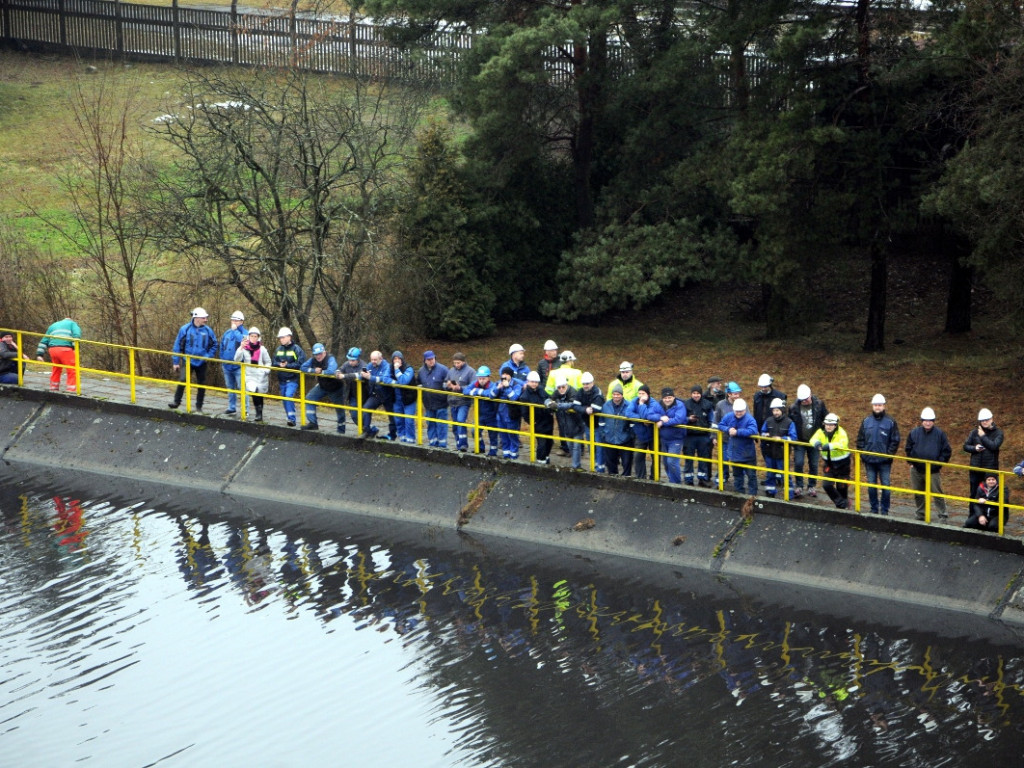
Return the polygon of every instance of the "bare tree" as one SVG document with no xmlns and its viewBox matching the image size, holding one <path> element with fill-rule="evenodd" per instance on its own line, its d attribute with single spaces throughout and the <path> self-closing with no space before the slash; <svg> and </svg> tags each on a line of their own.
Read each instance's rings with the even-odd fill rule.
<svg viewBox="0 0 1024 768">
<path fill-rule="evenodd" d="M 420 109 L 420 97 L 410 92 L 393 93 L 378 85 L 324 78 L 297 71 L 203 70 L 187 74 L 188 106 L 156 128 L 177 151 L 174 169 L 164 177 L 160 210 L 162 228 L 174 248 L 201 263 L 213 259 L 223 268 L 225 280 L 274 325 L 279 323 L 299 328 L 301 337 L 313 341 L 319 330 L 328 332 L 332 345 L 341 344 L 343 332 L 351 337 L 378 330 L 363 301 L 366 295 L 358 281 L 387 263 L 388 233 Z"/>
</svg>

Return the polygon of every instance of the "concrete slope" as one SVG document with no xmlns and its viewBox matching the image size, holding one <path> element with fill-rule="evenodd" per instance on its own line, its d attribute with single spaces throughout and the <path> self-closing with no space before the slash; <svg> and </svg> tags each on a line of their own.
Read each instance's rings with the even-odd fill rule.
<svg viewBox="0 0 1024 768">
<path fill-rule="evenodd" d="M 322 518 L 335 510 L 377 519 L 585 552 L 608 554 L 717 574 L 719 578 L 750 578 L 987 616 L 1015 625 L 1024 625 L 1024 551 L 1021 541 L 947 527 L 842 512 L 760 498 L 751 502 L 737 495 L 609 477 L 394 444 L 183 415 L 128 405 L 8 389 L 0 399 L 0 417 L 8 426 L 3 439 L 4 475 L 17 476 L 19 465 L 46 467 L 217 493 L 227 510 L 245 509 L 248 502 L 274 502 L 286 519 Z"/>
</svg>

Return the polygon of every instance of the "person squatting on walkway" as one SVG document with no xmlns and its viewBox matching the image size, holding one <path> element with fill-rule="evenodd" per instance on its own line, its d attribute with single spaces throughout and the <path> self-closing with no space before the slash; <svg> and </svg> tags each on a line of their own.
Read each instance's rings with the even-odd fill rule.
<svg viewBox="0 0 1024 768">
<path fill-rule="evenodd" d="M 338 377 L 338 367 L 335 357 L 329 354 L 323 344 L 318 342 L 313 345 L 311 357 L 304 361 L 300 368 L 301 372 L 316 376 L 316 384 L 306 396 L 306 424 L 301 428 L 305 430 L 318 430 L 317 403 L 323 402 L 337 405 L 341 403 L 343 380 Z M 337 431 L 343 434 L 345 427 L 345 414 L 343 409 L 336 409 Z"/>
<path fill-rule="evenodd" d="M 0 335 L 0 384 L 17 384 L 20 356 L 13 332 L 8 330 L 1 330 Z"/>
<path fill-rule="evenodd" d="M 745 400 L 737 397 L 732 404 L 732 411 L 726 414 L 719 422 L 718 429 L 728 436 L 726 459 L 734 464 L 732 471 L 734 475 L 734 490 L 743 494 L 745 482 L 750 495 L 757 494 L 758 484 L 755 465 L 757 455 L 754 437 L 758 434 L 758 426 L 753 416 L 748 412 Z M 735 466 L 741 464 L 745 466 Z"/>
<path fill-rule="evenodd" d="M 245 388 L 251 395 L 254 411 L 253 422 L 263 422 L 263 415 L 264 396 L 269 390 L 270 371 L 272 364 L 272 360 L 269 352 L 266 347 L 261 341 L 261 332 L 259 328 L 253 327 L 248 330 L 247 338 L 239 347 L 235 354 L 234 361 L 246 364 L 245 377 Z"/>
<path fill-rule="evenodd" d="M 929 469 L 927 462 L 948 462 L 952 454 L 951 445 L 944 431 L 935 426 L 936 416 L 935 411 L 930 407 L 924 407 L 920 415 L 921 423 L 909 433 L 904 449 L 910 463 L 910 484 L 913 491 L 924 491 L 927 478 L 933 504 L 940 518 L 947 519 L 946 500 L 942 497 L 941 468 L 940 464 L 931 464 Z M 925 520 L 926 495 L 915 492 L 916 516 L 918 520 Z"/>
<path fill-rule="evenodd" d="M 175 354 L 172 358 L 172 366 L 180 381 L 185 383 L 187 375 L 196 388 L 195 411 L 201 414 L 206 393 L 205 386 L 209 359 L 216 357 L 218 342 L 215 334 L 208 326 L 208 313 L 201 307 L 196 307 L 192 312 L 191 321 L 180 328 L 172 348 Z M 172 402 L 168 403 L 169 408 L 175 409 L 180 406 L 185 390 L 185 384 L 181 383 L 175 390 Z M 183 359 L 187 365 L 182 365 Z"/>
<path fill-rule="evenodd" d="M 761 436 L 768 438 L 775 438 L 775 440 L 763 441 L 767 444 L 764 452 L 766 469 L 765 482 L 765 493 L 770 497 L 775 497 L 779 486 L 785 487 L 781 470 L 785 470 L 787 453 L 783 441 L 792 441 L 796 439 L 796 426 L 786 410 L 784 401 L 777 398 L 770 403 L 770 414 L 762 427 Z M 793 497 L 794 485 L 792 475 L 789 479 L 789 493 L 783 495 L 786 499 Z"/>
<path fill-rule="evenodd" d="M 851 457 L 848 434 L 839 425 L 839 416 L 831 412 L 824 418 L 823 427 L 812 436 L 812 443 L 821 451 L 823 462 L 822 472 L 825 478 L 822 484 L 824 489 L 837 508 L 848 509 L 848 482 L 850 478 Z"/>
<path fill-rule="evenodd" d="M 445 384 L 449 371 L 447 367 L 437 362 L 434 352 L 429 350 L 423 353 L 423 364 L 417 373 L 416 382 L 424 390 L 422 395 L 424 414 L 428 420 L 426 429 L 428 440 L 428 444 L 432 447 L 447 448 L 447 438 L 448 426 L 443 421 L 447 419 L 448 398 L 445 392 Z"/>
<path fill-rule="evenodd" d="M 449 391 L 448 404 L 452 423 L 452 434 L 455 439 L 456 449 L 461 452 L 468 451 L 468 432 L 467 423 L 472 401 L 460 395 L 475 381 L 475 373 L 472 367 L 467 364 L 465 354 L 457 351 L 453 356 L 453 363 L 449 369 L 445 382 L 445 389 Z"/>
<path fill-rule="evenodd" d="M 278 332 L 278 345 L 273 356 L 274 367 L 276 368 L 280 394 L 284 399 L 283 406 L 288 426 L 292 427 L 296 425 L 296 412 L 294 399 L 298 392 L 301 366 L 306 360 L 305 352 L 298 344 L 293 343 L 293 335 L 290 327 L 281 327 Z"/>
<path fill-rule="evenodd" d="M 991 473 L 985 475 L 985 480 L 979 484 L 974 496 L 975 500 L 970 506 L 970 514 L 963 527 L 991 531 L 998 531 L 999 525 L 1000 484 L 998 475 Z M 1009 512 L 1004 506 L 1003 511 L 1003 518 L 1004 526 Z"/>
<path fill-rule="evenodd" d="M 898 452 L 901 440 L 897 424 L 886 412 L 886 397 L 879 393 L 874 395 L 871 401 L 872 413 L 863 420 L 856 439 L 856 449 L 874 454 L 887 454 L 886 456 L 876 455 L 863 455 L 861 460 L 865 468 L 866 480 L 871 485 L 868 490 L 871 513 L 888 516 L 890 510 L 891 494 L 889 487 L 891 477 L 892 457 Z M 880 491 L 875 485 L 886 486 Z"/>
<path fill-rule="evenodd" d="M 660 402 L 654 403 L 648 411 L 647 418 L 652 422 L 657 433 L 658 448 L 663 457 L 664 471 L 669 483 L 682 484 L 680 457 L 686 434 L 685 426 L 688 416 L 685 405 L 677 400 L 672 388 L 666 387 L 662 389 Z"/>
<path fill-rule="evenodd" d="M 37 360 L 43 361 L 48 351 L 52 365 L 49 386 L 50 391 L 59 391 L 62 373 L 66 371 L 66 393 L 78 393 L 76 366 L 76 341 L 81 338 L 81 330 L 78 324 L 68 316 L 61 320 L 51 324 L 37 346 L 36 353 Z"/>
<path fill-rule="evenodd" d="M 224 413 L 228 415 L 235 415 L 238 407 L 238 392 L 241 387 L 241 366 L 233 364 L 237 350 L 246 339 L 248 334 L 244 326 L 244 314 L 240 311 L 234 311 L 230 318 L 230 326 L 221 337 L 220 344 L 220 359 L 225 362 L 221 364 L 226 389 L 228 390 L 228 406 Z"/>
</svg>

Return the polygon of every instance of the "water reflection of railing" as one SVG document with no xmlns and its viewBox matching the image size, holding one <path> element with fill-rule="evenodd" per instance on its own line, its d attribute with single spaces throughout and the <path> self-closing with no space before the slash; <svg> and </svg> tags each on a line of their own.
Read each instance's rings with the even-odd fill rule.
<svg viewBox="0 0 1024 768">
<path fill-rule="evenodd" d="M 777 707 L 801 713 L 808 735 L 820 740 L 838 759 L 855 751 L 866 727 L 881 735 L 893 727 L 914 732 L 974 728 L 985 738 L 998 738 L 1024 720 L 1024 655 L 980 653 L 951 640 L 947 645 L 910 640 L 898 631 L 837 626 L 811 618 L 792 621 L 776 609 L 762 614 L 693 599 L 583 581 L 570 572 L 532 573 L 470 555 L 273 530 L 253 523 L 219 522 L 188 515 L 168 516 L 137 504 L 127 509 L 63 496 L 22 496 L 16 505 L 3 503 L 2 568 L 10 569 L 14 553 L 22 569 L 63 567 L 71 577 L 92 552 L 110 559 L 108 578 L 131 579 L 129 568 L 145 569 L 155 547 L 168 550 L 197 606 L 238 594 L 247 611 L 279 610 L 290 618 L 304 615 L 327 627 L 339 619 L 395 635 L 429 666 L 434 685 L 472 687 L 508 659 L 570 677 L 603 701 L 643 694 L 649 686 L 660 686 L 658 696 L 705 695 L 709 684 L 739 705 Z M 71 548 L 63 546 L 70 514 L 76 533 L 89 532 Z M 130 527 L 127 536 L 110 532 L 114 521 Z M 127 556 L 120 568 L 113 568 L 117 546 Z M 40 604 L 42 614 L 53 613 L 53 604 Z"/>
</svg>

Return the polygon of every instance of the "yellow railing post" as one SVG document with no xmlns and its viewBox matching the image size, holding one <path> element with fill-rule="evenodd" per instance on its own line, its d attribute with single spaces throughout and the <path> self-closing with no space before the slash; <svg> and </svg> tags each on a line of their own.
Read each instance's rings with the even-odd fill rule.
<svg viewBox="0 0 1024 768">
<path fill-rule="evenodd" d="M 725 467 L 724 458 L 724 433 L 719 431 L 716 441 L 716 454 L 717 470 L 718 490 L 724 490 L 724 471 Z"/>
<path fill-rule="evenodd" d="M 535 415 L 537 406 L 531 404 L 528 409 L 529 415 L 529 425 L 528 434 L 530 443 L 529 448 L 529 460 L 532 464 L 536 459 L 535 420 Z"/>
<path fill-rule="evenodd" d="M 589 453 L 589 459 L 590 471 L 594 472 L 596 468 L 596 459 L 595 455 L 596 439 L 596 414 L 592 412 L 589 416 L 588 447 Z"/>
<path fill-rule="evenodd" d="M 932 469 L 930 461 L 925 461 L 925 482 L 924 486 L 925 502 L 925 522 L 930 524 L 931 494 L 931 473 Z"/>
<path fill-rule="evenodd" d="M 416 413 L 416 444 L 423 445 L 423 419 L 425 418 L 425 414 L 423 406 L 423 388 L 417 388 L 416 393 L 417 402 Z"/>
<path fill-rule="evenodd" d="M 854 510 L 860 513 L 861 507 L 861 458 L 861 452 L 854 450 L 854 457 Z"/>
<path fill-rule="evenodd" d="M 80 395 L 83 388 L 83 382 L 81 374 L 80 357 L 80 346 L 78 340 L 72 340 L 72 347 L 74 354 L 74 370 L 76 385 L 75 395 Z M 131 357 L 134 358 L 134 348 L 130 352 Z M 131 402 L 135 404 L 134 393 Z"/>
<path fill-rule="evenodd" d="M 363 423 L 363 400 L 362 396 L 363 392 L 362 379 L 357 373 L 357 378 L 355 384 L 356 400 L 357 434 L 363 434 L 365 438 L 370 436 L 368 430 L 364 430 Z"/>
<path fill-rule="evenodd" d="M 136 371 L 135 354 L 134 350 L 129 350 L 129 371 L 130 393 L 130 400 L 132 404 L 136 404 Z M 76 377 L 79 383 L 79 390 L 81 390 L 81 379 L 76 372 Z M 76 368 L 78 361 L 78 357 L 76 353 Z"/>
<path fill-rule="evenodd" d="M 784 500 L 790 500 L 789 487 L 790 472 L 789 465 L 789 448 L 790 442 L 787 440 L 783 440 L 783 470 L 782 474 L 783 482 L 783 492 L 781 495 Z"/>
<path fill-rule="evenodd" d="M 24 386 L 24 368 L 25 366 L 23 361 L 27 359 L 23 345 L 23 335 L 21 331 L 17 331 L 15 335 L 18 354 L 16 361 L 17 378 L 18 386 Z"/>
<path fill-rule="evenodd" d="M 191 404 L 192 400 L 191 391 L 191 356 L 184 356 L 183 364 L 185 367 L 185 386 L 184 399 L 187 413 L 191 413 Z"/>
<path fill-rule="evenodd" d="M 305 376 L 301 370 L 298 372 L 299 380 L 299 397 L 298 399 L 299 411 L 297 420 L 300 427 L 306 425 L 306 404 L 305 393 L 306 381 Z"/>
<path fill-rule="evenodd" d="M 1002 473 L 997 473 L 997 479 L 999 483 L 997 492 L 998 500 L 998 526 L 997 531 L 999 536 L 1004 536 L 1004 511 L 1005 507 L 1004 494 L 1004 486 Z"/>
<path fill-rule="evenodd" d="M 652 480 L 655 482 L 660 482 L 660 463 L 661 459 L 660 446 L 660 431 L 657 427 L 653 429 L 653 436 L 652 445 L 653 449 L 652 472 Z"/>
<path fill-rule="evenodd" d="M 244 364 L 240 364 L 240 400 L 239 415 L 242 422 L 246 422 L 246 414 L 247 410 L 246 403 L 246 380 L 246 371 L 248 366 Z"/>
<path fill-rule="evenodd" d="M 482 453 L 483 449 L 479 418 L 479 397 L 473 395 L 473 411 L 474 433 L 474 447 L 473 453 Z"/>
</svg>

